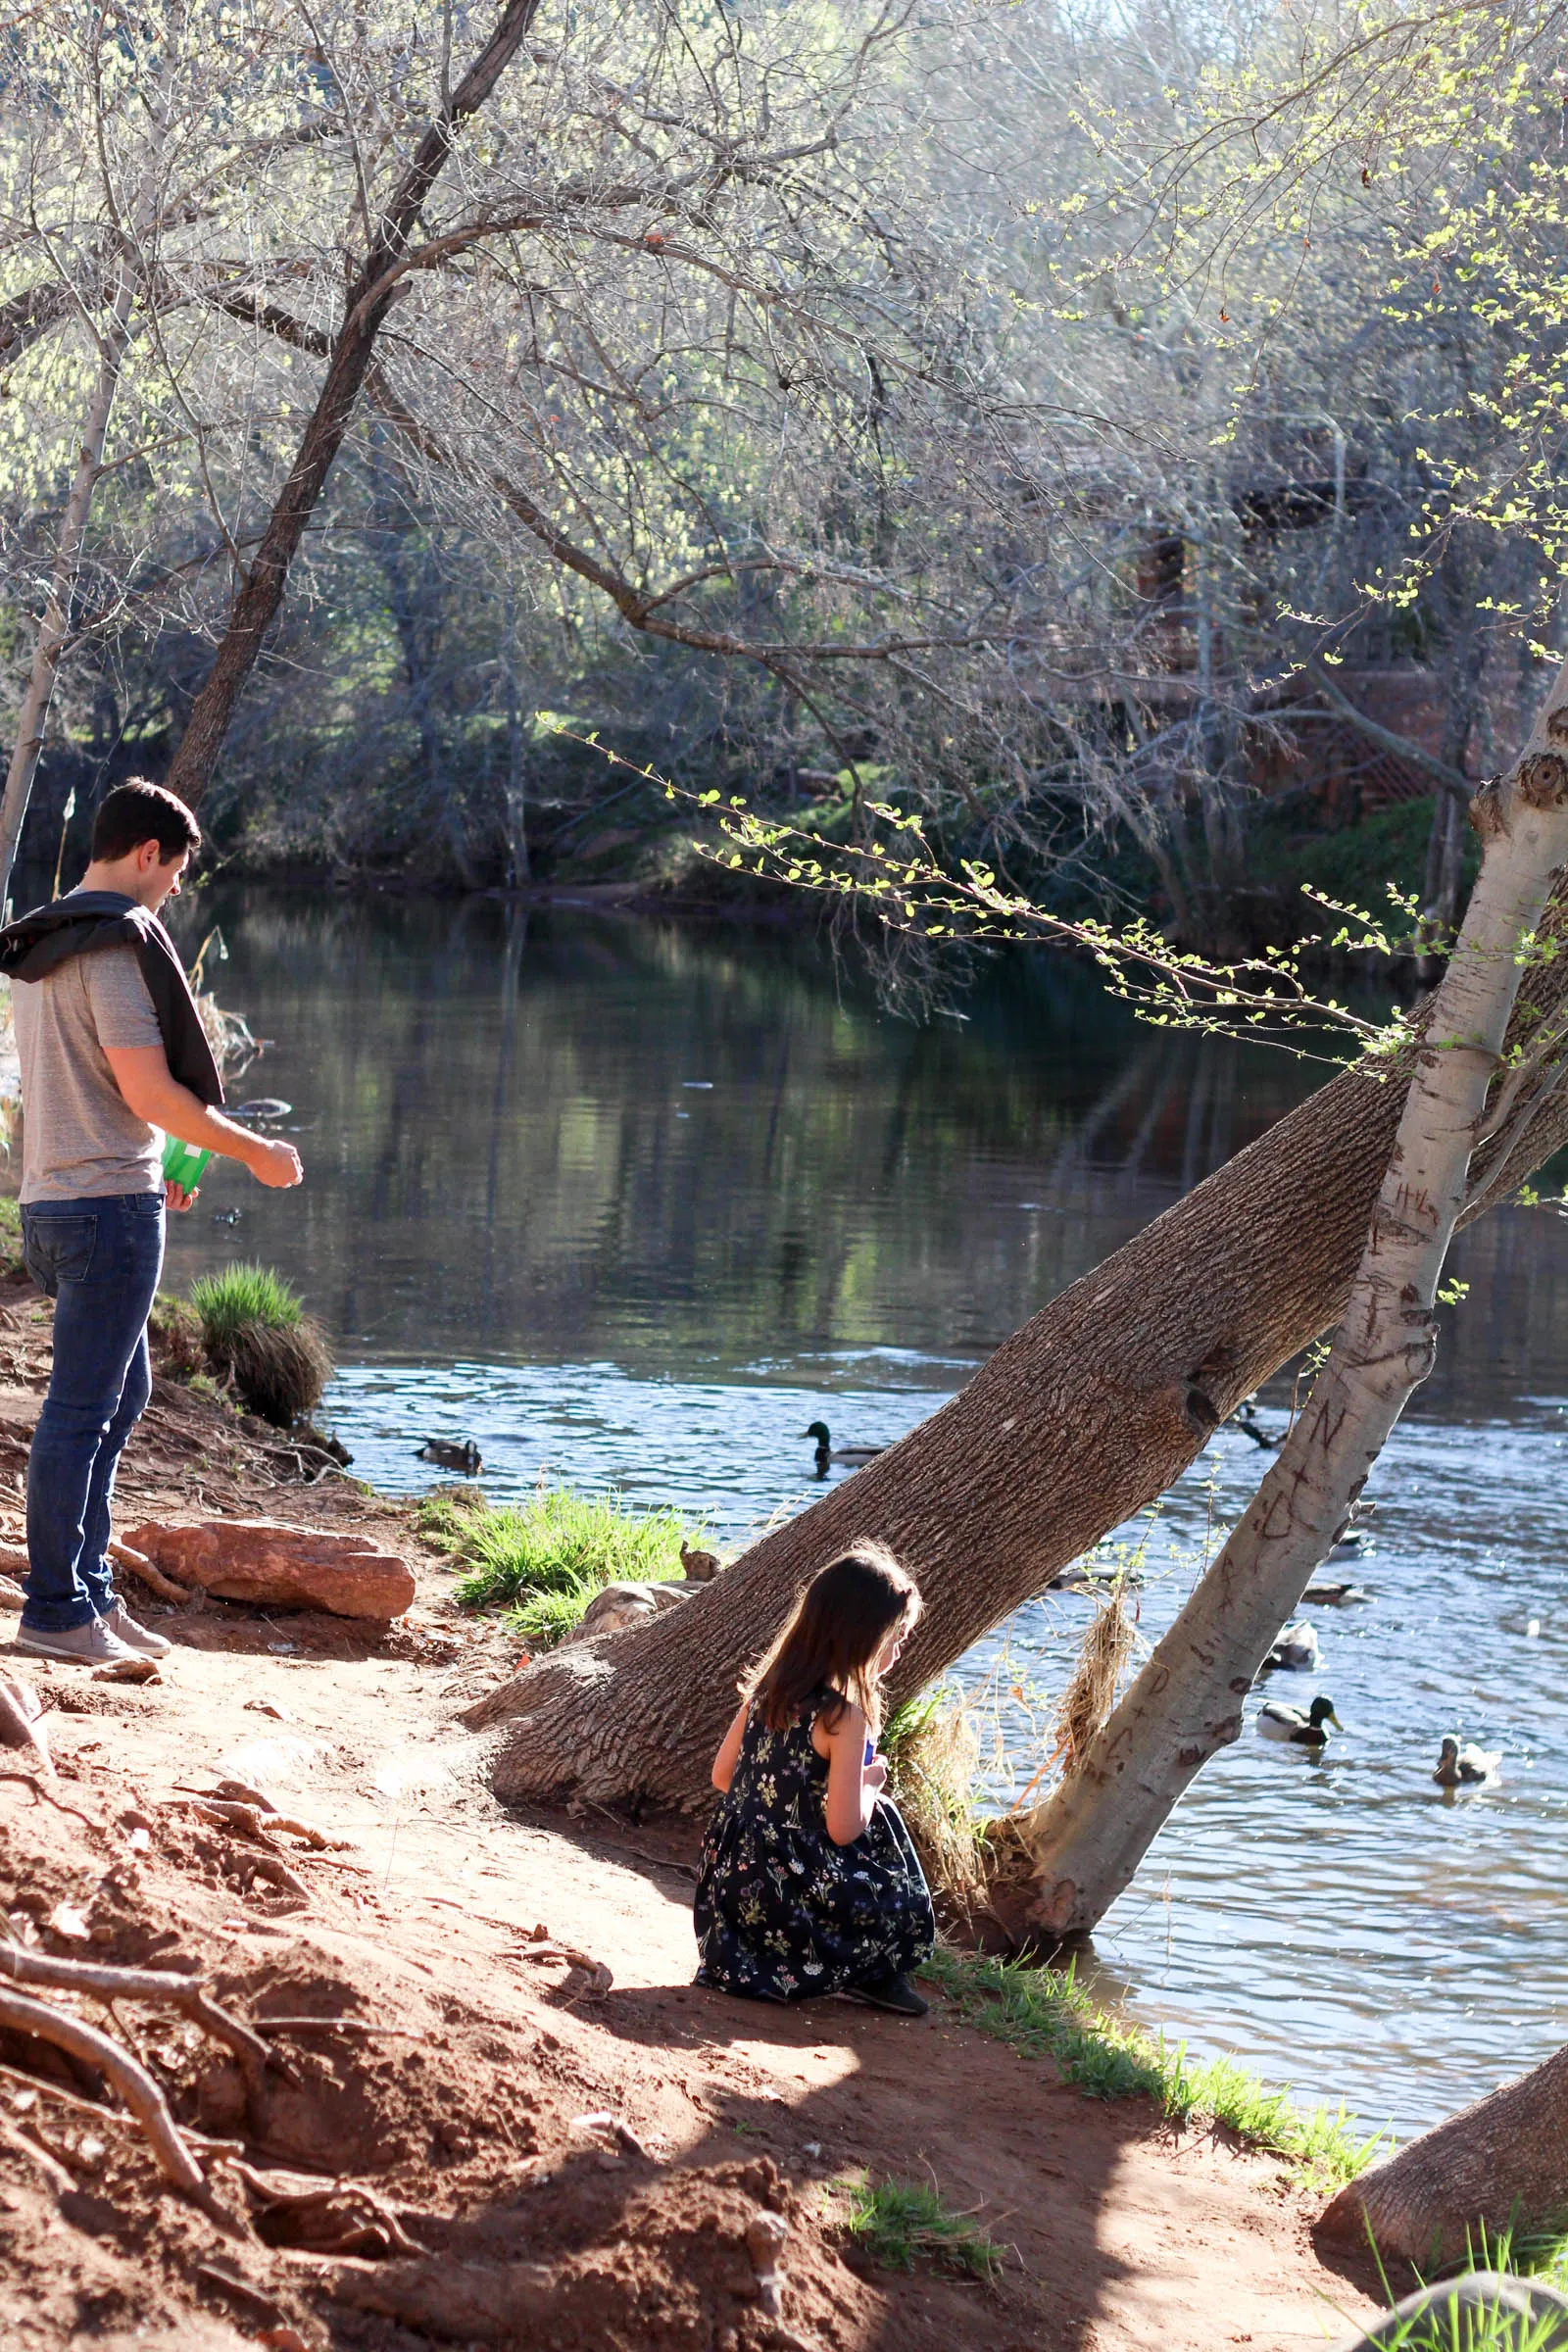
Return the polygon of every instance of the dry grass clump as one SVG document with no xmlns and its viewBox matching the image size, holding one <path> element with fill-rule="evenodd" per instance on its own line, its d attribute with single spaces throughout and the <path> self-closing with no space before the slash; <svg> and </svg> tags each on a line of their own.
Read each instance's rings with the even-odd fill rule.
<svg viewBox="0 0 1568 2352">
<path fill-rule="evenodd" d="M 986 1878 L 983 1851 L 983 1826 L 974 1801 L 980 1747 L 972 1713 L 954 1690 L 937 1685 L 896 1709 L 883 1727 L 879 1745 L 889 1767 L 891 1789 L 919 1853 L 928 1880 L 967 1916 L 985 1896 Z"/>
<path fill-rule="evenodd" d="M 1108 1584 L 1084 1634 L 1077 1662 L 1060 1697 L 1055 1717 L 1056 1743 L 1045 1769 L 1059 1758 L 1064 1781 L 1080 1770 L 1094 1741 L 1109 1717 L 1136 1637 L 1136 1612 L 1128 1610 L 1126 1581 L 1119 1577 Z"/>
</svg>

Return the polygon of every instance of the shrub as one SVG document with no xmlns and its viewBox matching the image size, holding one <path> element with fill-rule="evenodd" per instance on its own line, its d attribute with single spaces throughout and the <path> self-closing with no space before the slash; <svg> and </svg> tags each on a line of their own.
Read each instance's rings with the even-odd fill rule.
<svg viewBox="0 0 1568 2352">
<path fill-rule="evenodd" d="M 239 1263 L 215 1274 L 198 1277 L 191 1287 L 191 1304 L 199 1320 L 208 1359 L 255 1412 L 275 1425 L 286 1428 L 316 1409 L 333 1366 L 323 1334 L 305 1313 L 299 1296 L 272 1270 L 254 1263 Z"/>
</svg>

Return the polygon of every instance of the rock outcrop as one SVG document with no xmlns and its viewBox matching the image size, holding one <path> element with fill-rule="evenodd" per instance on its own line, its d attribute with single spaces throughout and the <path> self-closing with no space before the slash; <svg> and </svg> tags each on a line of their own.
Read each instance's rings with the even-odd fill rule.
<svg viewBox="0 0 1568 2352">
<path fill-rule="evenodd" d="M 214 1520 L 182 1525 L 149 1522 L 125 1532 L 124 1542 L 181 1587 L 255 1605 L 327 1611 L 341 1616 L 384 1623 L 402 1615 L 414 1602 L 415 1577 L 404 1561 L 360 1536 L 300 1527 L 273 1519 Z"/>
</svg>

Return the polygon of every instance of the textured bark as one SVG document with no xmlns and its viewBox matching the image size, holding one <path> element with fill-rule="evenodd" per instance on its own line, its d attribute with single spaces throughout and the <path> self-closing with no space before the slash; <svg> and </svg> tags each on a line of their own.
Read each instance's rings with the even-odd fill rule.
<svg viewBox="0 0 1568 2352">
<path fill-rule="evenodd" d="M 1369 2230 L 1383 2253 L 1404 2257 L 1425 2267 L 1454 2261 L 1480 2240 L 1480 2225 L 1494 2234 L 1511 2227 L 1519 2234 L 1557 2224 L 1568 2207 L 1568 2047 L 1527 2075 L 1485 2097 L 1416 2140 L 1341 2191 L 1325 2210 L 1317 2227 L 1327 2235 L 1364 2241 Z"/>
<path fill-rule="evenodd" d="M 895 1699 L 920 1688 L 1113 1527 L 1167 1489 L 1195 1459 L 1218 1419 L 1343 1313 L 1402 1108 L 1409 1067 L 1392 1064 L 1342 1073 L 1027 1323 L 956 1398 L 807 1512 L 770 1534 L 676 1613 L 546 1658 L 477 1704 L 468 1721 L 512 1724 L 493 1770 L 497 1792 L 515 1800 L 575 1787 L 599 1802 L 645 1796 L 680 1805 L 703 1802 L 739 1674 L 771 1637 L 803 1582 L 850 1542 L 871 1536 L 891 1544 L 917 1574 L 928 1609 L 891 1683 Z M 1568 1136 L 1563 1100 L 1544 1083 L 1521 1089 L 1515 1124 L 1530 1122 L 1521 1147 L 1500 1135 L 1478 1162 L 1501 1185 L 1516 1185 Z M 1534 969 L 1509 1036 L 1520 1040 L 1552 1023 L 1568 998 L 1568 956 Z M 1555 937 L 1568 936 L 1568 904 L 1556 895 L 1547 921 Z"/>
<path fill-rule="evenodd" d="M 283 600 L 292 561 L 341 445 L 371 364 L 375 341 L 399 290 L 398 265 L 466 119 L 483 106 L 526 36 L 540 0 L 509 0 L 488 41 L 424 136 L 380 220 L 364 261 L 345 294 L 343 320 L 333 341 L 318 401 L 201 691 L 196 698 L 167 782 L 187 804 L 195 805 L 213 775 L 237 700 Z"/>
<path fill-rule="evenodd" d="M 1537 930 L 1553 877 L 1568 858 L 1568 769 L 1558 746 L 1568 742 L 1568 671 L 1561 671 L 1513 774 L 1487 786 L 1474 807 L 1485 858 L 1447 972 L 1428 1010 L 1423 1040 L 1341 1331 L 1309 1399 L 1239 1524 L 1093 1742 L 1048 1801 L 1018 1825 L 1032 1852 L 1038 1885 L 1030 1916 L 1053 1936 L 1091 1932 L 1127 1885 L 1175 1805 L 1203 1765 L 1241 1734 L 1243 1703 L 1272 1643 L 1330 1549 L 1410 1395 L 1431 1369 L 1436 1348 L 1435 1298 L 1522 973 L 1521 947 Z M 1561 1054 L 1547 1051 L 1542 1076 L 1551 1078 Z"/>
</svg>

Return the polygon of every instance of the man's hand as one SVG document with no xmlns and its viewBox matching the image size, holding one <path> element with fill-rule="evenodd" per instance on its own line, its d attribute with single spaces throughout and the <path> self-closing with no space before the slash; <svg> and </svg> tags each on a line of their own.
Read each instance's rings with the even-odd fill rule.
<svg viewBox="0 0 1568 2352">
<path fill-rule="evenodd" d="M 275 1189 L 286 1189 L 298 1185 L 303 1180 L 303 1167 L 298 1152 L 286 1142 L 258 1136 L 250 1138 L 252 1149 L 245 1156 L 252 1174 L 262 1185 Z"/>
<path fill-rule="evenodd" d="M 199 1196 L 199 1187 L 188 1192 L 175 1182 L 168 1181 L 165 1188 L 166 1207 L 171 1213 L 183 1213 L 189 1210 Z"/>
<path fill-rule="evenodd" d="M 103 1048 L 120 1094 L 135 1115 L 197 1149 L 217 1152 L 243 1162 L 262 1185 L 287 1190 L 303 1181 L 301 1158 L 289 1144 L 262 1137 L 206 1105 L 172 1078 L 162 1046 L 139 1048 Z"/>
</svg>

